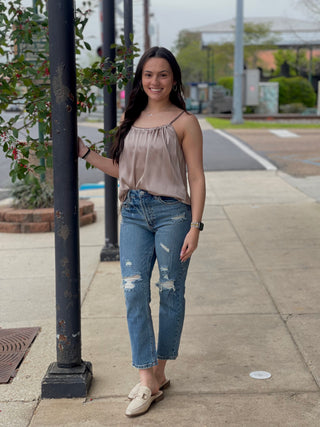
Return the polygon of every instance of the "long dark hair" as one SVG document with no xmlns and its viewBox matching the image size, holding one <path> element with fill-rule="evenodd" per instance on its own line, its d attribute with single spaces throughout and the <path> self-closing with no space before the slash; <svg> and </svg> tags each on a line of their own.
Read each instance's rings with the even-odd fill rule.
<svg viewBox="0 0 320 427">
<path fill-rule="evenodd" d="M 136 69 L 132 90 L 129 98 L 128 105 L 125 111 L 124 118 L 116 133 L 114 142 L 111 148 L 110 154 L 115 163 L 119 163 L 119 159 L 124 147 L 124 140 L 134 122 L 137 120 L 141 113 L 146 107 L 148 102 L 148 98 L 146 94 L 142 89 L 142 73 L 145 63 L 151 58 L 162 58 L 168 61 L 173 73 L 174 89 L 172 89 L 169 98 L 171 103 L 184 110 L 186 110 L 185 102 L 183 98 L 183 89 L 181 77 L 181 70 L 173 54 L 167 48 L 155 46 L 149 49 L 144 53 L 139 62 Z"/>
</svg>

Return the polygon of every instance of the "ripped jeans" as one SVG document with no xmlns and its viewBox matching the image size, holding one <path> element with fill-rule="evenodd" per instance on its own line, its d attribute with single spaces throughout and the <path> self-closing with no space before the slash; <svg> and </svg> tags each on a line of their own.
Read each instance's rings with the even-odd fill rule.
<svg viewBox="0 0 320 427">
<path fill-rule="evenodd" d="M 180 252 L 186 235 L 190 229 L 191 217 L 191 207 L 170 197 L 156 196 L 141 190 L 130 190 L 121 208 L 122 217 L 120 233 L 120 260 L 127 313 L 127 320 L 132 352 L 132 365 L 137 368 L 144 369 L 157 365 L 159 359 L 165 360 L 176 359 L 179 347 L 185 312 L 185 283 L 189 262 L 180 262 Z M 156 349 L 155 337 L 150 307 L 150 282 L 152 271 L 157 258 L 160 279 L 157 284 L 160 298 L 158 344 Z"/>
</svg>

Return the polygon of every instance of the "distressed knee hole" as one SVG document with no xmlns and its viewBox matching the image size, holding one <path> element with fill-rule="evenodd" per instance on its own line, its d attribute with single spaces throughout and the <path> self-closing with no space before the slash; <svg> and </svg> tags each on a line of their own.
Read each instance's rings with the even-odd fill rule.
<svg viewBox="0 0 320 427">
<path fill-rule="evenodd" d="M 171 291 L 169 290 L 175 291 L 174 282 L 174 280 L 170 280 L 169 277 L 169 271 L 168 267 L 160 267 L 161 276 L 158 283 L 157 284 L 158 287 L 160 292 L 165 291 Z"/>
<path fill-rule="evenodd" d="M 174 281 L 172 280 L 168 280 L 161 282 L 157 283 L 158 289 L 159 287 L 160 292 L 164 291 L 168 291 L 170 290 L 175 291 Z"/>
<path fill-rule="evenodd" d="M 160 277 L 159 282 L 155 285 L 158 287 L 160 292 L 167 290 L 167 291 L 171 290 L 175 291 L 174 280 L 169 279 L 169 270 L 167 266 L 161 266 L 160 269 Z"/>
<path fill-rule="evenodd" d="M 138 275 L 135 275 L 123 278 L 123 288 L 127 290 L 134 289 L 135 287 L 135 283 L 137 280 L 141 280 L 141 276 L 137 274 Z"/>
</svg>

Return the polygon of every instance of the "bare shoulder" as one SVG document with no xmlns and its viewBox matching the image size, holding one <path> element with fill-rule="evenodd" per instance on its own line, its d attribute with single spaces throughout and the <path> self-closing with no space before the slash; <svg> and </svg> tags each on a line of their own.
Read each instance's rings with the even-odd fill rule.
<svg viewBox="0 0 320 427">
<path fill-rule="evenodd" d="M 201 133 L 201 129 L 198 120 L 195 115 L 192 114 L 186 111 L 185 111 L 174 124 L 180 141 L 182 142 L 184 141 L 187 135 L 193 135 Z"/>
<path fill-rule="evenodd" d="M 195 115 L 186 111 L 185 114 L 182 114 L 181 119 L 184 125 L 191 126 L 199 126 L 199 124 L 198 120 Z"/>
<path fill-rule="evenodd" d="M 184 130 L 184 138 L 185 140 L 188 136 L 192 139 L 196 138 L 197 139 L 202 136 L 202 133 L 199 122 L 196 116 L 188 112 L 185 112 L 187 113 L 182 115 L 183 121 L 182 125 Z"/>
</svg>

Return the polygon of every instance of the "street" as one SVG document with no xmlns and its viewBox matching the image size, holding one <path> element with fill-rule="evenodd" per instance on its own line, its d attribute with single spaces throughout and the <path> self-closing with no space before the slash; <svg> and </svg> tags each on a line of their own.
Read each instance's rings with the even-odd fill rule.
<svg viewBox="0 0 320 427">
<path fill-rule="evenodd" d="M 9 196 L 10 192 L 10 188 L 12 185 L 11 180 L 9 176 L 10 168 L 10 160 L 4 157 L 3 153 L 1 153 L 0 162 L 0 200 L 5 198 Z M 79 159 L 79 186 L 85 183 L 96 183 L 104 180 L 104 174 L 98 170 L 90 168 L 89 170 L 86 169 L 85 162 Z M 98 132 L 98 126 L 95 122 L 93 126 L 91 123 L 81 123 L 81 121 L 78 125 L 78 135 L 82 137 L 86 137 L 93 142 L 97 142 L 101 140 L 103 136 L 102 132 Z M 6 119 L 13 115 L 12 113 L 4 113 L 2 116 Z M 37 133 L 37 129 L 32 129 L 31 134 L 32 137 L 36 137 Z M 99 127 L 103 127 L 103 125 L 99 123 Z"/>
<path fill-rule="evenodd" d="M 277 168 L 294 177 L 302 177 L 320 175 L 320 142 L 317 129 L 296 129 L 288 131 L 284 129 L 280 130 L 266 129 L 229 129 L 225 131 L 213 129 L 204 119 L 200 118 L 200 123 L 203 131 L 204 145 L 204 171 L 230 171 L 273 170 Z M 103 127 L 103 122 L 86 122 L 78 121 L 78 136 L 87 138 L 93 142 L 101 141 L 103 134 L 97 130 Z M 86 169 L 85 162 L 79 160 L 79 187 L 84 184 L 91 184 L 98 183 L 104 180 L 104 174 L 97 169 Z M 11 184 L 9 174 L 11 162 L 2 155 L 0 159 L 0 199 L 8 197 Z M 32 137 L 37 136 L 37 129 L 32 129 Z M 9 117 L 11 113 L 5 113 L 4 117 Z"/>
<path fill-rule="evenodd" d="M 257 153 L 268 159 L 282 171 L 291 176 L 304 178 L 304 177 L 320 175 L 320 147 L 319 128 L 302 128 L 289 130 L 281 129 L 228 129 L 227 133 L 244 142 Z"/>
<path fill-rule="evenodd" d="M 270 170 L 276 168 L 272 164 L 249 148 L 245 143 L 233 137 L 224 131 L 212 129 L 203 129 L 203 140 L 204 170 L 207 171 L 220 171 L 243 170 Z"/>
</svg>

